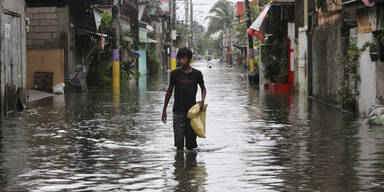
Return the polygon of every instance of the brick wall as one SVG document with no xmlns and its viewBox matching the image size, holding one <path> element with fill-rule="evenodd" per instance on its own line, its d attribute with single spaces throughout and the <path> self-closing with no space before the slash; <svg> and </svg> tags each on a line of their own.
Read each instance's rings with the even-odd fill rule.
<svg viewBox="0 0 384 192">
<path fill-rule="evenodd" d="M 34 49 L 39 48 L 37 49 L 59 48 L 59 35 L 58 20 L 57 7 L 34 7 L 32 8 L 27 8 L 27 17 L 30 18 L 29 32 L 27 34 L 27 48 Z"/>
</svg>

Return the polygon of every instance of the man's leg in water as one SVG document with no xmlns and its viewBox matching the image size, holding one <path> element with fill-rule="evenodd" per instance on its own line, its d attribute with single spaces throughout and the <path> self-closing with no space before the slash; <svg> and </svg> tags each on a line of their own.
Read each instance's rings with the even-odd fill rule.
<svg viewBox="0 0 384 192">
<path fill-rule="evenodd" d="M 185 127 L 186 127 L 185 121 L 184 118 L 184 113 L 174 112 L 173 115 L 173 121 L 174 139 L 174 145 L 177 149 L 178 150 L 183 150 L 184 146 L 184 137 L 186 133 Z"/>
</svg>

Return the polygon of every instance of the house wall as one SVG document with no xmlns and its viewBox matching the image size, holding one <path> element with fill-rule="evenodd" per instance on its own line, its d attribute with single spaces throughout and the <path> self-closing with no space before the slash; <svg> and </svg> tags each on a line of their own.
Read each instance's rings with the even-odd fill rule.
<svg viewBox="0 0 384 192">
<path fill-rule="evenodd" d="M 27 75 L 28 79 L 27 88 L 34 88 L 34 72 L 53 72 L 53 81 L 52 86 L 56 85 L 60 83 L 64 83 L 64 49 L 31 49 L 27 51 L 28 60 Z"/>
<path fill-rule="evenodd" d="M 378 97 L 380 97 L 384 99 L 384 61 L 382 61 L 378 60 L 376 63 L 376 95 Z"/>
<path fill-rule="evenodd" d="M 307 92 L 307 57 L 308 53 L 307 52 L 308 48 L 307 44 L 308 38 L 307 40 L 306 30 L 304 27 L 300 27 L 299 29 L 298 46 L 298 64 L 297 75 L 298 81 L 297 85 L 300 93 L 302 94 L 306 94 Z"/>
<path fill-rule="evenodd" d="M 376 96 L 384 99 L 384 59 L 382 56 L 381 60 L 379 59 L 376 63 Z M 377 8 L 378 13 L 377 15 L 379 19 L 378 20 L 378 30 L 384 30 L 384 20 L 379 18 L 384 18 L 384 3 L 382 3 L 380 7 Z M 381 50 L 384 51 L 384 49 Z M 383 54 L 382 52 L 381 54 Z"/>
<path fill-rule="evenodd" d="M 361 54 L 359 64 L 360 62 L 360 76 L 361 80 L 359 90 L 358 106 L 359 108 L 359 115 L 364 117 L 368 115 L 368 111 L 370 106 L 375 104 L 376 92 L 376 67 L 375 63 L 371 61 L 368 49 Z M 372 33 L 359 33 L 358 36 L 357 46 L 362 48 L 362 46 L 365 42 L 372 41 L 373 37 Z"/>
<path fill-rule="evenodd" d="M 32 8 L 27 8 L 27 15 L 30 19 L 29 31 L 27 35 L 27 46 L 29 49 L 38 48 L 40 49 L 45 48 L 57 48 L 59 44 L 57 40 L 58 35 L 58 31 L 57 24 L 58 26 L 57 13 L 57 7 L 34 7 Z"/>
<path fill-rule="evenodd" d="M 8 110 L 13 110 L 12 106 L 9 108 L 9 102 L 13 103 L 16 99 L 16 90 L 21 89 L 22 92 L 25 93 L 26 81 L 26 43 L 25 4 L 25 0 L 2 0 L 0 3 L 0 68 L 0 80 L 1 84 L 0 88 L 1 96 L 1 115 L 3 116 Z M 4 48 L 9 48 L 9 41 L 12 44 L 11 49 L 12 52 L 8 55 L 16 58 L 12 61 L 13 67 L 10 66 L 9 62 L 5 60 L 7 54 Z M 11 86 L 13 91 L 7 93 L 7 97 L 5 97 L 5 92 Z M 26 97 L 23 93 L 20 97 L 21 100 L 26 101 Z M 7 30 L 5 26 L 7 23 Z"/>
<path fill-rule="evenodd" d="M 330 25 L 323 27 L 318 27 L 313 30 L 312 43 L 314 45 L 312 48 L 312 86 L 313 96 L 320 99 L 330 103 L 336 103 L 337 95 L 337 91 L 340 86 L 340 80 L 342 72 L 342 66 L 336 62 L 336 59 L 341 58 L 343 55 L 344 46 L 342 34 L 341 35 L 342 24 L 337 24 L 335 25 Z"/>
<path fill-rule="evenodd" d="M 64 51 L 65 74 L 68 76 L 70 70 L 69 69 L 70 57 L 68 52 L 69 48 L 69 10 L 68 6 L 58 8 L 56 7 L 30 7 L 26 9 L 27 15 L 30 19 L 29 31 L 27 34 L 27 49 L 63 49 Z"/>
<path fill-rule="evenodd" d="M 359 90 L 359 96 L 358 100 L 359 114 L 364 117 L 368 115 L 369 107 L 376 104 L 376 97 L 378 88 L 376 84 L 381 82 L 376 82 L 377 78 L 376 77 L 377 71 L 375 62 L 372 62 L 369 53 L 368 49 L 361 54 L 359 64 L 360 62 L 360 74 L 361 80 Z M 371 42 L 375 41 L 374 37 L 372 32 L 377 31 L 378 28 L 377 23 L 377 13 L 376 8 L 364 8 L 362 9 L 358 9 L 357 14 L 357 23 L 358 39 L 357 44 L 360 48 L 367 42 Z"/>
<path fill-rule="evenodd" d="M 297 28 L 302 27 L 305 25 L 304 22 L 304 13 L 306 10 L 304 8 L 304 1 L 306 0 L 296 0 L 295 3 L 295 23 Z"/>
<path fill-rule="evenodd" d="M 328 12 L 324 13 L 320 10 L 318 10 L 318 25 L 326 25 L 335 24 L 339 23 L 342 19 L 342 15 L 340 14 L 342 9 L 342 0 L 334 0 L 330 1 L 328 0 L 328 6 L 327 11 Z"/>
</svg>

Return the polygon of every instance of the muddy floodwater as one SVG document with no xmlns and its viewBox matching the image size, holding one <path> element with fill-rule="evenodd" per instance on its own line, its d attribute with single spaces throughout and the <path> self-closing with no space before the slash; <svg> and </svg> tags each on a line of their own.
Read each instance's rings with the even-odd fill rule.
<svg viewBox="0 0 384 192">
<path fill-rule="evenodd" d="M 259 191 L 313 191 L 324 192 L 384 191 L 384 127 L 368 127 L 363 119 L 354 118 L 331 107 L 295 94 L 278 93 L 260 89 L 249 85 L 246 75 L 237 68 L 228 66 L 217 61 L 196 61 L 192 66 L 202 71 L 207 89 L 207 139 L 197 139 L 199 147 L 194 151 L 177 152 L 173 146 L 172 113 L 173 98 L 168 108 L 168 124 L 161 124 L 161 114 L 165 92 L 168 84 L 169 72 L 165 72 L 155 76 L 141 77 L 138 81 L 122 85 L 121 94 L 117 96 L 109 89 L 90 89 L 86 92 L 66 92 L 64 96 L 56 96 L 31 103 L 26 111 L 9 115 L 0 125 L 0 192 L 34 191 L 38 192 L 75 191 L 202 191 Z"/>
</svg>

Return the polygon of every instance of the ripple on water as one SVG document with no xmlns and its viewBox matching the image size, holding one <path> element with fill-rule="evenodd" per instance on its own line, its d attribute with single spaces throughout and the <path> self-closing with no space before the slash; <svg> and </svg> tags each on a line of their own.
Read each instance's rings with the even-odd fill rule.
<svg viewBox="0 0 384 192">
<path fill-rule="evenodd" d="M 111 90 L 103 89 L 90 89 L 87 93 L 69 92 L 65 94 L 65 105 L 56 105 L 54 98 L 27 110 L 25 115 L 20 115 L 3 123 L 1 131 L 0 165 L 1 179 L 5 183 L 0 185 L 6 191 L 201 191 L 366 191 L 380 191 L 384 186 L 383 158 L 384 150 L 382 143 L 384 133 L 383 129 L 366 127 L 352 118 L 344 118 L 339 112 L 299 97 L 299 95 L 287 95 L 260 90 L 249 85 L 246 74 L 241 73 L 238 68 L 213 62 L 210 69 L 205 62 L 196 61 L 193 65 L 203 72 L 208 93 L 206 102 L 209 106 L 207 113 L 207 139 L 198 139 L 199 147 L 193 151 L 177 152 L 173 146 L 172 117 L 173 98 L 168 109 L 168 122 L 164 125 L 160 120 L 165 90 L 168 83 L 169 73 L 165 72 L 158 77 L 148 76 L 147 81 L 138 81 L 122 87 L 119 99 L 114 98 Z"/>
</svg>

